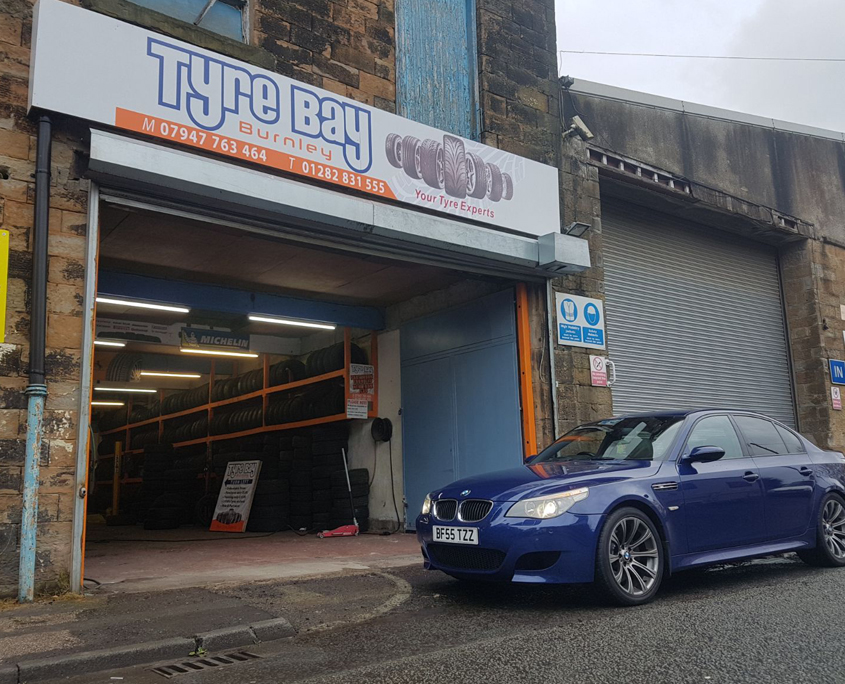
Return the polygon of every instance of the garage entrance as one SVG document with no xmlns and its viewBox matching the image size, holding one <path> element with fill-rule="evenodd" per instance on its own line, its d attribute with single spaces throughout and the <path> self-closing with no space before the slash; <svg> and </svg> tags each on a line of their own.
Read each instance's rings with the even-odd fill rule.
<svg viewBox="0 0 845 684">
<path fill-rule="evenodd" d="M 315 533 L 358 521 L 363 533 L 403 533 L 427 490 L 461 476 L 520 462 L 521 440 L 513 281 L 486 275 L 469 278 L 458 270 L 290 241 L 280 234 L 205 221 L 199 216 L 115 198 L 101 202 L 91 424 L 86 575 L 100 581 L 151 586 L 145 577 L 166 567 L 169 576 L 206 578 L 247 571 L 242 559 L 248 557 L 251 576 L 261 567 L 314 559 L 334 567 L 415 552 L 413 537 L 402 534 L 398 545 L 374 536 L 367 543 L 318 540 Z M 229 464 L 260 460 L 261 469 L 245 528 L 248 545 L 232 545 L 239 536 L 209 530 Z M 395 432 L 388 442 L 375 441 L 370 428 L 376 417 L 390 419 Z M 437 460 L 444 437 L 454 461 L 450 469 Z M 232 541 L 204 547 L 203 542 L 227 536 Z M 344 472 L 344 462 L 350 468 L 352 503 Z M 325 551 L 334 542 L 337 554 Z"/>
<path fill-rule="evenodd" d="M 795 414 L 777 254 L 775 248 L 630 204 L 603 203 L 603 227 L 609 355 L 619 372 L 612 390 L 615 413 L 674 408 L 725 407 L 758 411 L 794 427 Z"/>
</svg>

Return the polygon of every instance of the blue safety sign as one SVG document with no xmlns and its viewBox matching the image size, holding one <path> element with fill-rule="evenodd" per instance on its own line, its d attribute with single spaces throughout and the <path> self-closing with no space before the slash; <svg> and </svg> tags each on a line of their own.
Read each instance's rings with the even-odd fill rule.
<svg viewBox="0 0 845 684">
<path fill-rule="evenodd" d="M 595 349 L 606 349 L 605 329 L 602 300 L 567 294 L 556 293 L 557 315 L 557 344 Z"/>
<path fill-rule="evenodd" d="M 831 380 L 832 383 L 837 384 L 845 384 L 845 361 L 829 359 L 829 361 Z"/>
</svg>

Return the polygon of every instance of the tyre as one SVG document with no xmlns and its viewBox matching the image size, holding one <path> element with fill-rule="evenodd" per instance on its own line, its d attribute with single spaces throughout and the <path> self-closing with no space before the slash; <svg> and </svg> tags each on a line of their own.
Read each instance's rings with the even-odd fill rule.
<svg viewBox="0 0 845 684">
<path fill-rule="evenodd" d="M 504 184 L 501 170 L 494 164 L 486 163 L 486 174 L 487 196 L 491 201 L 496 202 L 500 201 L 502 197 L 504 188 Z"/>
<path fill-rule="evenodd" d="M 389 162 L 394 168 L 402 168 L 402 138 L 398 134 L 392 133 L 387 136 L 385 145 L 386 149 L 386 155 Z"/>
<path fill-rule="evenodd" d="M 609 515 L 602 528 L 597 548 L 595 582 L 600 593 L 614 603 L 624 606 L 640 605 L 652 601 L 660 586 L 664 572 L 664 549 L 661 538 L 654 525 L 646 515 L 636 508 L 621 508 Z"/>
<path fill-rule="evenodd" d="M 421 144 L 420 140 L 412 136 L 406 136 L 402 142 L 402 149 L 401 153 L 403 170 L 409 177 L 420 180 L 421 176 L 420 158 Z"/>
<path fill-rule="evenodd" d="M 431 187 L 435 189 L 442 189 L 444 185 L 444 165 L 443 146 L 436 141 L 428 139 L 422 143 L 420 150 L 420 168 L 422 179 Z"/>
<path fill-rule="evenodd" d="M 822 500 L 817 519 L 816 548 L 804 550 L 796 552 L 800 559 L 811 566 L 822 567 L 840 567 L 845 566 L 845 500 L 840 494 L 830 493 Z"/>
<path fill-rule="evenodd" d="M 465 147 L 462 139 L 446 134 L 443 139 L 444 181 L 443 187 L 450 196 L 458 198 L 466 198 L 467 188 L 467 167 Z"/>
<path fill-rule="evenodd" d="M 485 162 L 476 154 L 472 153 L 467 153 L 466 158 L 466 174 L 467 178 L 466 187 L 466 191 L 468 196 L 478 199 L 484 198 L 487 193 L 487 186 Z"/>
<path fill-rule="evenodd" d="M 503 185 L 503 199 L 507 200 L 511 200 L 513 196 L 514 186 L 512 177 L 507 173 L 502 173 Z"/>
</svg>

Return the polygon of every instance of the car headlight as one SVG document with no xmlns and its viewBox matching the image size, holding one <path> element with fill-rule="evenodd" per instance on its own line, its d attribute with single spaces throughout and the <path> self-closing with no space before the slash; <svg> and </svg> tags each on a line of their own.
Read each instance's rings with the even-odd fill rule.
<svg viewBox="0 0 845 684">
<path fill-rule="evenodd" d="M 570 509 L 574 504 L 587 498 L 590 490 L 584 487 L 557 494 L 541 497 L 525 499 L 514 504 L 506 513 L 506 517 L 517 517 L 541 519 L 553 518 L 561 515 Z"/>
<path fill-rule="evenodd" d="M 424 500 L 421 511 L 421 515 L 428 515 L 430 512 L 432 504 L 432 500 L 430 494 L 427 494 Z"/>
</svg>

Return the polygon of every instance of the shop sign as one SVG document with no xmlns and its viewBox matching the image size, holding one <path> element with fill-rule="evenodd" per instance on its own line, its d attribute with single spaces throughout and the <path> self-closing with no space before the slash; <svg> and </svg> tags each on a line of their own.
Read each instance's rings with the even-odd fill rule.
<svg viewBox="0 0 845 684">
<path fill-rule="evenodd" d="M 262 463 L 261 461 L 228 462 L 210 529 L 212 531 L 235 532 L 241 532 L 245 531 Z"/>
<path fill-rule="evenodd" d="M 591 371 L 591 385 L 598 387 L 608 387 L 608 382 L 607 361 L 605 357 L 590 355 L 589 359 Z"/>
<path fill-rule="evenodd" d="M 595 349 L 606 349 L 605 325 L 602 300 L 556 292 L 557 326 L 557 344 Z"/>
<path fill-rule="evenodd" d="M 832 387 L 831 390 L 832 406 L 834 410 L 842 410 L 841 388 L 837 387 Z"/>
<path fill-rule="evenodd" d="M 226 331 L 187 327 L 182 327 L 181 332 L 181 344 L 182 348 L 197 349 L 209 348 L 218 349 L 229 349 L 243 351 L 248 351 L 250 347 L 250 335 L 239 335 Z"/>
<path fill-rule="evenodd" d="M 29 106 L 55 111 L 167 141 L 425 209 L 537 236 L 560 231 L 557 169 L 404 118 L 228 57 L 56 0 L 39 0 L 36 6 Z"/>
<path fill-rule="evenodd" d="M 8 291 L 8 267 L 10 243 L 10 235 L 8 230 L 0 230 L 0 343 L 5 343 L 6 311 Z"/>
<path fill-rule="evenodd" d="M 370 405 L 374 400 L 375 384 L 374 365 L 362 364 L 351 364 L 349 375 L 349 389 L 347 401 L 347 418 L 367 418 Z"/>
<path fill-rule="evenodd" d="M 829 364 L 831 380 L 832 384 L 845 384 L 845 361 L 839 360 L 829 359 Z"/>
<path fill-rule="evenodd" d="M 181 328 L 181 324 L 167 325 L 155 324 L 151 322 L 116 319 L 107 319 L 98 317 L 96 321 L 96 339 L 109 340 L 134 341 L 161 344 L 178 344 L 180 337 L 179 332 Z"/>
</svg>

